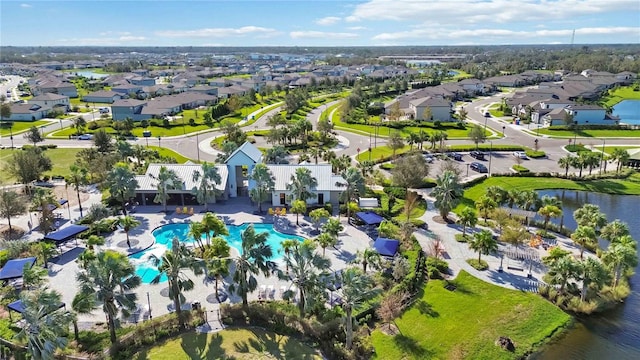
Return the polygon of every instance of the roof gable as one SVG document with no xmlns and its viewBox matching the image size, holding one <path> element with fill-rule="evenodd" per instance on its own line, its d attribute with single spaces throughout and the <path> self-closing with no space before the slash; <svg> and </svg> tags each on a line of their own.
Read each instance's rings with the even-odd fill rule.
<svg viewBox="0 0 640 360">
<path fill-rule="evenodd" d="M 262 159 L 262 153 L 259 149 L 249 142 L 245 142 L 239 147 L 226 159 L 225 163 L 227 163 L 239 153 L 243 154 L 250 158 L 254 163 L 259 163 Z"/>
</svg>

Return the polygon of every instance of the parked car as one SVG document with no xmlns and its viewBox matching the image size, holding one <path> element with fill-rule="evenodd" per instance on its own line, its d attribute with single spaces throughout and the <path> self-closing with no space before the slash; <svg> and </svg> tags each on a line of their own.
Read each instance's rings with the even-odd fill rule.
<svg viewBox="0 0 640 360">
<path fill-rule="evenodd" d="M 476 162 L 472 162 L 470 165 L 470 167 L 471 169 L 480 173 L 487 173 L 488 171 L 487 167 L 484 164 Z"/>
<path fill-rule="evenodd" d="M 93 135 L 91 134 L 83 134 L 78 136 L 78 140 L 91 140 L 93 139 Z"/>
<path fill-rule="evenodd" d="M 513 153 L 514 157 L 522 159 L 528 159 L 528 158 L 525 152 L 521 152 L 517 151 Z"/>
<path fill-rule="evenodd" d="M 448 156 L 448 157 L 457 161 L 462 161 L 463 155 L 459 153 L 455 152 L 449 152 L 445 154 Z"/>
<path fill-rule="evenodd" d="M 471 151 L 470 154 L 470 156 L 478 160 L 485 160 L 485 155 L 483 152 L 479 151 Z"/>
</svg>

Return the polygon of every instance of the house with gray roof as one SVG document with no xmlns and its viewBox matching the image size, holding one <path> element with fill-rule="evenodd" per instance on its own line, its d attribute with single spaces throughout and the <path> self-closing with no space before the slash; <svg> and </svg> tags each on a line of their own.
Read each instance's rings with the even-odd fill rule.
<svg viewBox="0 0 640 360">
<path fill-rule="evenodd" d="M 52 106 L 43 106 L 36 104 L 10 103 L 11 115 L 9 118 L 4 118 L 5 121 L 33 121 L 40 120 L 46 117 L 51 110 L 52 110 Z"/>
<path fill-rule="evenodd" d="M 100 90 L 89 93 L 82 97 L 82 102 L 101 103 L 113 103 L 117 100 L 123 99 L 123 94 L 118 92 L 107 90 Z"/>
<path fill-rule="evenodd" d="M 34 104 L 38 105 L 42 107 L 51 107 L 55 111 L 60 111 L 64 113 L 68 112 L 70 108 L 70 101 L 68 96 L 50 93 L 45 93 L 34 97 L 29 100 L 29 104 Z"/>
<path fill-rule="evenodd" d="M 451 113 L 452 109 L 451 102 L 441 97 L 432 97 L 427 97 L 411 100 L 409 103 L 410 110 L 412 114 L 413 119 L 423 121 L 442 121 L 446 122 L 451 121 Z M 429 107 L 432 116 L 427 120 L 424 116 L 425 111 Z"/>
</svg>

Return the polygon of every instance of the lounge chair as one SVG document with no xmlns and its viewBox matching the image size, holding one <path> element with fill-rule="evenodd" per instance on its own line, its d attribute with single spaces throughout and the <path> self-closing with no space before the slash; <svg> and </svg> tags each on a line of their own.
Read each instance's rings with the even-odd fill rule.
<svg viewBox="0 0 640 360">
<path fill-rule="evenodd" d="M 280 209 L 278 206 L 276 209 L 275 207 L 274 214 L 277 216 L 281 215 L 280 213 Z"/>
<path fill-rule="evenodd" d="M 184 215 L 188 214 L 188 209 L 185 205 L 185 207 L 183 207 L 183 214 L 186 214 Z"/>
<path fill-rule="evenodd" d="M 273 208 L 269 208 L 268 210 L 268 214 L 272 216 L 274 215 L 274 212 Z"/>
<path fill-rule="evenodd" d="M 189 215 L 194 215 L 194 209 L 192 206 L 189 211 Z"/>
<path fill-rule="evenodd" d="M 181 207 L 176 207 L 176 212 L 177 214 L 181 214 L 181 209 L 182 211 Z"/>
<path fill-rule="evenodd" d="M 259 291 L 258 295 L 260 299 L 265 299 L 266 297 L 267 292 L 266 291 L 266 287 L 265 285 L 261 285 Z"/>
<path fill-rule="evenodd" d="M 275 297 L 275 289 L 273 285 L 269 285 L 267 288 L 267 294 L 270 299 L 274 299 Z"/>
<path fill-rule="evenodd" d="M 281 286 L 280 289 L 280 297 L 282 298 L 284 294 L 284 293 L 286 290 L 286 286 Z"/>
</svg>

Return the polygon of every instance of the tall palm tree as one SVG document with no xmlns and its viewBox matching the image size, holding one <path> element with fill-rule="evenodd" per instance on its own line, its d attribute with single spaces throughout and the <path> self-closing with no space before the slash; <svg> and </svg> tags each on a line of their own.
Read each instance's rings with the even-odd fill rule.
<svg viewBox="0 0 640 360">
<path fill-rule="evenodd" d="M 497 207 L 497 203 L 490 197 L 486 195 L 482 195 L 475 203 L 476 208 L 483 214 L 483 216 L 485 223 L 486 223 L 488 216 L 491 211 Z"/>
<path fill-rule="evenodd" d="M 439 210 L 441 217 L 447 221 L 449 212 L 457 205 L 462 197 L 463 193 L 462 187 L 459 183 L 457 175 L 453 172 L 448 170 L 436 178 L 436 185 L 431 194 L 435 199 L 434 206 Z"/>
<path fill-rule="evenodd" d="M 48 189 L 39 187 L 34 190 L 32 201 L 32 206 L 40 210 L 39 228 L 46 235 L 51 231 L 55 221 L 53 210 L 57 208 L 58 202 L 52 192 Z"/>
<path fill-rule="evenodd" d="M 553 285 L 560 285 L 559 293 L 564 295 L 565 288 L 568 283 L 570 279 L 578 277 L 579 271 L 579 266 L 577 262 L 570 256 L 563 256 L 551 265 L 547 274 L 548 282 Z"/>
<path fill-rule="evenodd" d="M 339 237 L 339 233 L 343 231 L 344 227 L 338 218 L 333 217 L 329 218 L 328 218 L 326 223 L 322 226 L 322 231 L 330 234 L 335 238 L 337 239 Z"/>
<path fill-rule="evenodd" d="M 129 168 L 128 165 L 119 162 L 108 174 L 106 178 L 106 183 L 111 197 L 120 203 L 122 209 L 123 215 L 127 215 L 126 208 L 126 203 L 135 195 L 135 191 L 138 185 L 135 175 Z"/>
<path fill-rule="evenodd" d="M 267 166 L 262 163 L 257 163 L 249 176 L 249 179 L 254 181 L 255 185 L 251 190 L 250 195 L 253 201 L 258 203 L 258 212 L 262 214 L 262 202 L 268 199 L 270 193 L 274 190 L 275 182 L 275 178 Z"/>
<path fill-rule="evenodd" d="M 362 251 L 358 251 L 356 254 L 356 259 L 353 263 L 359 263 L 362 265 L 362 269 L 363 273 L 367 274 L 367 267 L 370 266 L 376 269 L 380 268 L 381 264 L 381 258 L 379 253 L 374 249 L 370 248 L 366 248 Z"/>
<path fill-rule="evenodd" d="M 596 243 L 597 239 L 596 233 L 593 227 L 587 226 L 581 226 L 579 225 L 577 229 L 571 234 L 571 238 L 574 242 L 580 246 L 580 257 L 582 260 L 583 256 L 584 248 L 588 245 L 593 245 Z"/>
<path fill-rule="evenodd" d="M 273 255 L 273 251 L 271 247 L 267 242 L 269 232 L 256 233 L 253 225 L 249 225 L 246 230 L 242 232 L 241 237 L 242 241 L 241 246 L 241 255 L 233 260 L 235 267 L 235 271 L 233 275 L 234 284 L 230 285 L 230 290 L 236 293 L 242 297 L 243 307 L 248 305 L 247 294 L 253 292 L 257 287 L 257 281 L 254 275 L 261 273 L 266 277 L 270 276 L 271 272 L 276 269 L 276 265 L 273 261 L 269 260 Z"/>
<path fill-rule="evenodd" d="M 343 271 L 341 275 L 343 308 L 345 315 L 346 324 L 345 328 L 346 336 L 346 348 L 351 350 L 353 338 L 353 324 L 352 313 L 369 300 L 380 294 L 380 289 L 374 288 L 374 282 L 372 278 L 364 273 L 359 269 L 354 267 L 350 267 Z"/>
<path fill-rule="evenodd" d="M 491 199 L 495 201 L 497 205 L 502 205 L 506 203 L 508 199 L 508 195 L 507 191 L 503 188 L 498 186 L 489 186 L 486 191 L 486 196 Z"/>
<path fill-rule="evenodd" d="M 33 291 L 24 291 L 19 295 L 24 309 L 21 315 L 25 323 L 21 328 L 20 332 L 16 335 L 16 339 L 26 341 L 28 351 L 34 360 L 45 360 L 54 359 L 54 355 L 57 349 L 64 349 L 67 344 L 67 339 L 65 336 L 72 321 L 72 317 L 69 312 L 59 310 L 62 303 L 61 296 L 58 292 L 44 288 Z"/>
<path fill-rule="evenodd" d="M 141 223 L 132 216 L 128 215 L 125 216 L 118 219 L 118 224 L 122 227 L 125 232 L 126 236 L 126 242 L 129 248 L 131 247 L 130 242 L 129 234 L 132 229 L 140 225 Z"/>
<path fill-rule="evenodd" d="M 474 251 L 478 252 L 478 262 L 482 261 L 481 260 L 481 255 L 483 254 L 487 255 L 493 252 L 498 250 L 498 245 L 497 240 L 493 239 L 493 234 L 488 230 L 483 230 L 474 234 L 473 240 L 469 243 L 469 247 Z"/>
<path fill-rule="evenodd" d="M 76 191 L 80 214 L 81 219 L 83 216 L 82 210 L 82 205 L 80 197 L 80 187 L 88 182 L 88 170 L 73 163 L 70 167 L 71 173 L 68 180 L 72 185 L 75 191 Z"/>
<path fill-rule="evenodd" d="M 519 199 L 519 203 L 520 207 L 524 210 L 529 211 L 533 208 L 537 208 L 537 205 L 540 204 L 540 200 L 536 191 L 532 190 L 526 190 L 521 193 Z"/>
<path fill-rule="evenodd" d="M 628 161 L 630 156 L 628 152 L 625 149 L 621 148 L 615 148 L 612 153 L 611 155 L 611 159 L 617 161 L 617 165 L 616 170 L 617 173 L 623 168 L 624 164 Z"/>
<path fill-rule="evenodd" d="M 562 216 L 562 210 L 556 206 L 552 205 L 545 205 L 538 210 L 538 214 L 544 218 L 544 230 L 546 231 L 548 226 L 548 222 L 549 222 L 551 218 L 556 218 Z"/>
<path fill-rule="evenodd" d="M 103 311 L 106 315 L 112 344 L 117 341 L 115 325 L 115 320 L 120 310 L 126 316 L 134 309 L 137 296 L 132 290 L 140 286 L 141 278 L 135 274 L 135 267 L 131 264 L 126 256 L 113 250 L 107 250 L 96 254 L 95 259 L 87 262 L 84 267 L 77 275 L 77 280 L 79 284 L 79 290 L 73 300 L 72 307 L 78 313 L 88 313 L 101 305 Z"/>
<path fill-rule="evenodd" d="M 579 226 L 588 226 L 592 228 L 596 231 L 607 224 L 606 215 L 601 212 L 599 206 L 592 204 L 585 204 L 578 209 L 574 211 L 574 218 Z"/>
<path fill-rule="evenodd" d="M 285 273 L 279 270 L 278 277 L 282 280 L 290 281 L 298 287 L 299 296 L 298 305 L 301 316 L 304 316 L 307 306 L 313 299 L 324 295 L 325 279 L 328 277 L 331 264 L 330 260 L 316 253 L 314 243 L 308 240 L 297 244 L 284 258 L 285 265 L 289 270 Z M 284 298 L 292 298 L 294 294 L 291 290 L 284 293 Z"/>
<path fill-rule="evenodd" d="M 215 164 L 204 162 L 201 166 L 201 170 L 197 169 L 193 171 L 192 180 L 196 183 L 200 183 L 191 190 L 195 193 L 198 203 L 203 204 L 205 212 L 208 211 L 208 202 L 215 198 L 217 191 L 218 193 L 216 186 L 221 183 L 221 177 Z"/>
<path fill-rule="evenodd" d="M 284 252 L 285 257 L 289 255 L 293 249 L 299 245 L 299 241 L 298 240 L 290 239 L 286 239 L 281 242 L 281 251 Z M 286 271 L 288 272 L 288 264 L 285 263 L 286 267 Z"/>
<path fill-rule="evenodd" d="M 351 167 L 341 173 L 341 175 L 344 181 L 340 181 L 336 182 L 336 186 L 344 189 L 345 199 L 345 204 L 347 204 L 347 219 L 350 220 L 350 209 L 349 204 L 353 198 L 360 194 L 364 194 L 365 187 L 363 175 L 354 167 Z"/>
<path fill-rule="evenodd" d="M 152 280 L 151 284 L 158 284 L 161 280 L 163 275 L 167 277 L 169 288 L 169 296 L 173 301 L 175 310 L 181 327 L 184 326 L 184 320 L 182 316 L 182 312 L 181 305 L 186 301 L 183 292 L 192 290 L 194 286 L 193 281 L 185 274 L 184 270 L 191 270 L 196 275 L 202 274 L 203 270 L 203 266 L 202 261 L 196 259 L 190 249 L 189 249 L 175 237 L 172 239 L 172 248 L 167 250 L 161 258 L 154 256 L 150 258 L 158 270 L 158 275 Z"/>
<path fill-rule="evenodd" d="M 467 226 L 474 227 L 477 223 L 477 215 L 475 211 L 470 207 L 467 207 L 463 208 L 458 218 L 458 223 L 463 226 L 463 237 L 466 237 L 466 230 Z"/>
<path fill-rule="evenodd" d="M 318 160 L 321 156 L 322 157 L 323 152 L 322 148 L 318 147 L 313 147 L 309 149 L 309 156 L 314 159 L 316 165 L 317 163 L 318 165 Z"/>
<path fill-rule="evenodd" d="M 565 169 L 565 177 L 569 176 L 568 175 L 569 168 L 572 166 L 573 162 L 573 157 L 569 154 L 565 156 L 558 159 L 558 166 Z"/>
<path fill-rule="evenodd" d="M 189 229 L 188 236 L 193 238 L 198 245 L 201 251 L 205 250 L 204 244 L 202 241 L 202 237 L 205 231 L 202 222 L 191 222 L 189 225 Z"/>
<path fill-rule="evenodd" d="M 222 235 L 226 236 L 230 234 L 229 233 L 226 225 L 223 220 L 219 219 L 215 214 L 208 212 L 203 216 L 201 223 L 203 227 L 202 230 L 205 236 L 208 247 L 211 243 L 211 239 Z"/>
<path fill-rule="evenodd" d="M 202 256 L 206 264 L 207 274 L 209 278 L 213 278 L 215 282 L 215 288 L 214 293 L 216 298 L 220 303 L 218 288 L 218 281 L 229 274 L 230 258 L 229 260 L 230 246 L 225 239 L 218 237 L 214 237 L 211 245 L 207 247 Z"/>
<path fill-rule="evenodd" d="M 322 249 L 322 256 L 324 257 L 326 252 L 326 248 L 330 246 L 335 246 L 337 242 L 337 238 L 326 232 L 324 232 L 319 235 L 319 236 L 315 238 L 315 240 Z"/>
<path fill-rule="evenodd" d="M 318 184 L 316 178 L 312 176 L 311 171 L 307 168 L 303 167 L 299 167 L 291 177 L 290 181 L 285 188 L 292 193 L 294 200 L 301 200 L 305 201 L 310 198 L 315 195 L 310 191 L 316 188 Z"/>
<path fill-rule="evenodd" d="M 623 236 L 631 234 L 628 225 L 618 219 L 611 222 L 601 228 L 600 236 L 604 239 L 610 242 L 614 242 Z"/>
<path fill-rule="evenodd" d="M 582 279 L 581 300 L 585 301 L 586 299 L 588 287 L 592 285 L 599 289 L 608 281 L 610 274 L 604 266 L 600 261 L 590 257 L 580 263 L 580 269 L 582 273 Z"/>
<path fill-rule="evenodd" d="M 603 262 L 612 270 L 614 279 L 614 287 L 617 287 L 620 277 L 624 274 L 627 269 L 634 268 L 638 263 L 638 256 L 635 247 L 628 245 L 630 244 L 614 243 L 608 247 L 607 251 L 603 253 L 602 258 Z"/>
<path fill-rule="evenodd" d="M 182 181 L 179 177 L 176 172 L 171 169 L 169 169 L 165 166 L 161 166 L 159 172 L 157 176 L 152 176 L 157 182 L 157 194 L 155 198 L 154 197 L 154 202 L 162 204 L 166 213 L 167 211 L 167 201 L 169 198 L 169 191 L 178 189 L 182 187 Z"/>
</svg>

